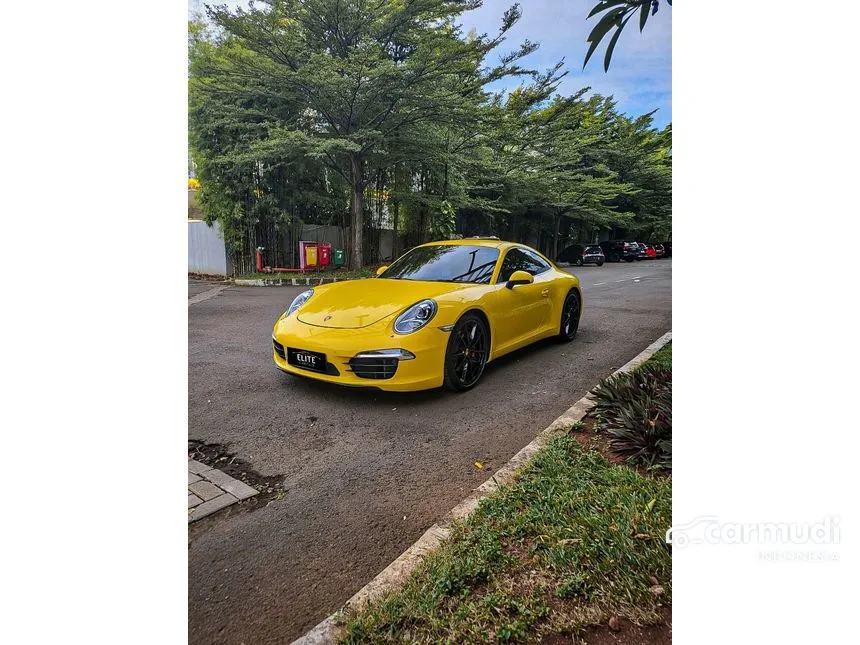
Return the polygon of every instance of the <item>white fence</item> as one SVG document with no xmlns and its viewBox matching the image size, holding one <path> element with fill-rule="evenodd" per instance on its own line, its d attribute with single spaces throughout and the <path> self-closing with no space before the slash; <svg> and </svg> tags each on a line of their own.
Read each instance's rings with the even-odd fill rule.
<svg viewBox="0 0 860 645">
<path fill-rule="evenodd" d="M 230 275 L 230 265 L 226 251 L 225 243 L 221 234 L 219 225 L 216 221 L 212 226 L 201 220 L 188 220 L 188 272 L 193 273 L 217 275 Z"/>
</svg>

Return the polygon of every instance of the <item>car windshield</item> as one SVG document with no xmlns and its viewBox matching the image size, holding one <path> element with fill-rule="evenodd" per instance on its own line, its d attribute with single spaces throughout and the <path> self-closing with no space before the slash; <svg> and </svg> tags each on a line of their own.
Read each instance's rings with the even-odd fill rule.
<svg viewBox="0 0 860 645">
<path fill-rule="evenodd" d="M 602 251 L 600 247 L 594 246 L 590 246 L 585 249 L 586 253 L 601 253 Z"/>
<path fill-rule="evenodd" d="M 396 260 L 380 277 L 386 279 L 398 279 L 422 281 L 433 281 L 489 284 L 499 255 L 498 249 L 492 247 L 450 244 L 417 247 Z"/>
</svg>

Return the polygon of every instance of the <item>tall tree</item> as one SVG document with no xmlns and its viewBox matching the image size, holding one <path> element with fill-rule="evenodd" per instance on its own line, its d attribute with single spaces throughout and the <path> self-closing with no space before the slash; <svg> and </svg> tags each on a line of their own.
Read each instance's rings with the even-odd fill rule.
<svg viewBox="0 0 860 645">
<path fill-rule="evenodd" d="M 551 105 L 534 113 L 532 117 L 540 124 L 541 134 L 537 139 L 534 175 L 540 197 L 539 203 L 549 211 L 552 238 L 551 253 L 554 258 L 559 251 L 558 244 L 562 226 L 569 219 L 574 219 L 590 228 L 617 225 L 631 216 L 611 203 L 622 195 L 635 193 L 637 189 L 634 185 L 622 182 L 617 173 L 610 168 L 603 152 L 606 142 L 606 127 L 616 117 L 612 102 L 598 95 L 586 100 L 582 98 L 590 88 L 586 88 L 567 98 L 556 97 Z"/>
<path fill-rule="evenodd" d="M 672 128 L 670 124 L 660 132 L 652 127 L 653 112 L 633 119 L 618 115 L 611 127 L 606 152 L 607 163 L 621 180 L 637 186 L 637 192 L 620 195 L 612 203 L 615 207 L 632 213 L 633 217 L 626 227 L 629 234 L 645 241 L 665 239 L 671 234 L 672 190 Z"/>
<path fill-rule="evenodd" d="M 265 246 L 270 263 L 277 265 L 295 259 L 283 254 L 287 231 L 302 220 L 318 223 L 337 223 L 348 199 L 344 183 L 321 163 L 303 155 L 297 150 L 286 151 L 277 158 L 260 159 L 249 151 L 252 145 L 266 140 L 268 134 L 267 115 L 271 107 L 271 88 L 256 80 L 244 78 L 238 83 L 232 78 L 241 70 L 233 61 L 254 57 L 236 38 L 213 31 L 204 22 L 197 20 L 189 24 L 189 146 L 201 184 L 200 200 L 208 221 L 218 220 L 233 258 L 233 265 L 240 271 L 253 270 L 254 247 Z M 284 113 L 300 109 L 300 97 L 281 92 L 278 106 Z"/>
<path fill-rule="evenodd" d="M 482 0 L 267 0 L 260 9 L 253 3 L 248 10 L 219 7 L 207 9 L 212 21 L 241 44 L 241 52 L 227 51 L 222 71 L 228 80 L 218 90 L 246 96 L 261 90 L 268 104 L 265 110 L 253 107 L 266 131 L 265 138 L 250 145 L 251 155 L 261 162 L 278 160 L 299 150 L 307 157 L 321 161 L 350 185 L 350 266 L 359 268 L 363 260 L 364 192 L 370 178 L 365 168 L 370 156 L 385 153 L 383 142 L 416 124 L 449 123 L 465 98 L 480 92 L 486 84 L 507 76 L 528 73 L 516 63 L 538 47 L 527 41 L 492 66 L 484 66 L 485 57 L 499 46 L 522 13 L 516 4 L 504 13 L 498 35 L 464 38 L 454 20 L 466 10 L 480 7 Z"/>
</svg>

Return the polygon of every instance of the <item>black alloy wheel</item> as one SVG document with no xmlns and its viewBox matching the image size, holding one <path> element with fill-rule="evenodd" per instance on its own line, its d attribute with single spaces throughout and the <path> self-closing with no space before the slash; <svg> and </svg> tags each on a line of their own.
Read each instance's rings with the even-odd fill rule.
<svg viewBox="0 0 860 645">
<path fill-rule="evenodd" d="M 483 373 L 489 353 L 489 332 L 483 319 L 478 315 L 471 313 L 467 313 L 460 318 L 454 327 L 449 338 L 445 359 L 444 376 L 444 384 L 447 389 L 454 391 L 461 392 L 469 389 L 476 385 Z"/>
<path fill-rule="evenodd" d="M 562 308 L 561 320 L 559 331 L 559 338 L 563 341 L 568 342 L 573 340 L 578 330 L 581 311 L 580 300 L 577 290 L 573 289 L 568 293 Z"/>
</svg>

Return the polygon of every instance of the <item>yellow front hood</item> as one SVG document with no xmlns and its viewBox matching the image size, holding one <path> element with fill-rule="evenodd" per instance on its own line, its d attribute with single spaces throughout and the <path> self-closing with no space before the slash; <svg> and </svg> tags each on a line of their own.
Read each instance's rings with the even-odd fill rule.
<svg viewBox="0 0 860 645">
<path fill-rule="evenodd" d="M 297 319 L 304 323 L 322 327 L 351 329 L 365 327 L 401 311 L 415 303 L 426 298 L 433 298 L 467 288 L 474 285 L 458 283 L 430 282 L 375 278 L 354 280 L 316 287 L 313 296 L 298 310 Z"/>
</svg>

